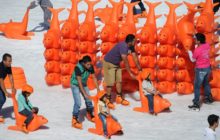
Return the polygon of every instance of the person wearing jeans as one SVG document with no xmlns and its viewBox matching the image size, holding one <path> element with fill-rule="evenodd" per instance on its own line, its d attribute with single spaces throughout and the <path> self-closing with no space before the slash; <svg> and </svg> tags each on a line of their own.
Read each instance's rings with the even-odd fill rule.
<svg viewBox="0 0 220 140">
<path fill-rule="evenodd" d="M 72 125 L 73 127 L 81 129 L 82 128 L 82 124 L 78 121 L 78 118 L 80 110 L 81 104 L 81 100 L 80 93 L 81 93 L 85 101 L 86 106 L 87 110 L 87 117 L 93 121 L 94 123 L 94 118 L 92 101 L 89 98 L 89 90 L 87 86 L 87 81 L 89 76 L 91 75 L 98 91 L 99 91 L 99 88 L 97 80 L 95 74 L 94 68 L 91 63 L 92 61 L 90 57 L 91 56 L 84 56 L 79 62 L 76 66 L 71 77 L 71 88 L 73 96 L 74 102 L 73 110 L 72 115 Z"/>
<path fill-rule="evenodd" d="M 6 100 L 6 97 L 11 97 L 11 94 L 6 90 L 5 86 L 4 81 L 7 75 L 8 75 L 12 88 L 12 93 L 16 93 L 16 89 L 14 87 L 14 82 L 12 72 L 11 66 L 12 60 L 12 56 L 10 54 L 6 53 L 5 53 L 2 58 L 2 62 L 0 62 L 0 123 L 3 123 L 4 121 L 4 119 L 1 113 L 2 109 L 3 106 Z"/>
<path fill-rule="evenodd" d="M 107 105 L 108 100 L 107 97 L 107 93 L 106 95 L 105 91 L 101 91 L 100 93 L 99 91 L 97 96 L 99 100 L 98 101 L 98 115 L 100 120 L 101 120 L 103 128 L 104 137 L 108 139 L 110 138 L 110 136 L 107 129 L 107 117 L 111 117 L 114 121 L 118 122 L 118 121 L 111 113 L 110 115 L 110 110 L 108 106 Z M 121 131 L 117 132 L 120 133 L 124 133 Z"/>
<path fill-rule="evenodd" d="M 142 81 L 142 85 L 143 91 L 145 95 L 145 96 L 148 100 L 148 104 L 149 110 L 150 113 L 156 115 L 154 112 L 154 95 L 158 95 L 157 94 L 161 97 L 163 97 L 159 94 L 158 93 L 158 92 L 155 87 L 154 87 L 152 82 L 150 78 L 150 73 L 146 79 Z"/>
<path fill-rule="evenodd" d="M 136 2 L 140 1 L 139 2 L 138 4 L 140 8 L 142 13 L 145 11 L 146 11 L 146 10 L 142 1 L 140 0 L 131 0 L 131 3 Z M 136 15 L 137 14 L 137 10 L 135 6 L 133 8 L 133 14 Z"/>
<path fill-rule="evenodd" d="M 81 105 L 81 95 L 79 87 L 75 85 L 71 85 L 71 89 L 73 94 L 74 102 L 73 110 L 72 115 L 75 116 L 79 116 L 80 109 Z M 88 98 L 82 95 L 85 101 L 86 107 L 88 112 L 91 112 L 92 115 L 93 110 L 93 106 L 92 101 Z M 86 87 L 82 87 L 85 89 L 86 93 L 90 94 L 89 93 L 89 91 L 88 87 L 84 86 Z"/>
<path fill-rule="evenodd" d="M 189 108 L 198 109 L 200 108 L 200 87 L 203 85 L 205 89 L 205 96 L 204 103 L 205 103 L 209 104 L 213 102 L 211 91 L 209 83 L 209 78 L 211 70 L 210 63 L 209 55 L 210 47 L 210 46 L 207 42 L 206 44 L 206 39 L 205 35 L 201 33 L 197 33 L 195 36 L 196 40 L 196 44 L 199 46 L 194 50 L 193 54 L 189 49 L 188 51 L 189 57 L 191 61 L 196 63 L 195 70 L 194 90 L 194 94 L 193 105 L 188 106 Z"/>
<path fill-rule="evenodd" d="M 200 94 L 200 89 L 201 85 L 205 86 L 204 87 L 205 94 L 204 92 L 205 99 L 207 99 L 211 98 L 211 91 L 209 83 L 209 79 L 211 72 L 211 67 L 207 67 L 209 68 L 196 68 L 195 71 L 195 80 L 194 87 L 195 85 L 194 90 L 195 98 L 193 100 L 194 103 L 199 104 Z"/>
</svg>

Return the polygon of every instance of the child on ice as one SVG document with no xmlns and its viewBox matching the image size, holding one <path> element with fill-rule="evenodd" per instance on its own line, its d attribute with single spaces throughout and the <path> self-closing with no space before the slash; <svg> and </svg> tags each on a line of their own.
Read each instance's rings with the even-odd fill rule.
<svg viewBox="0 0 220 140">
<path fill-rule="evenodd" d="M 22 94 L 21 92 L 18 96 L 18 112 L 22 115 L 26 116 L 27 117 L 22 126 L 22 131 L 27 134 L 28 132 L 27 127 L 33 119 L 34 117 L 33 115 L 34 113 L 37 114 L 39 109 L 37 107 L 33 107 L 29 100 L 28 101 L 28 97 L 33 93 L 33 89 L 30 85 L 26 85 L 22 87 Z"/>
<path fill-rule="evenodd" d="M 108 134 L 107 127 L 107 123 L 106 118 L 109 117 L 113 117 L 111 118 L 117 122 L 117 120 L 114 116 L 110 114 L 110 110 L 106 104 L 108 100 L 107 98 L 107 94 L 106 94 L 103 92 L 102 91 L 100 95 L 98 95 L 99 100 L 98 101 L 98 115 L 100 119 L 102 122 L 103 127 L 104 135 L 105 138 L 110 139 L 110 135 Z M 121 131 L 119 132 L 117 133 L 119 134 L 123 134 L 123 132 Z"/>
<path fill-rule="evenodd" d="M 156 115 L 156 113 L 154 113 L 154 95 L 155 95 L 159 94 L 159 96 L 160 96 L 162 97 L 156 89 L 155 88 L 150 78 L 150 73 L 147 78 L 144 80 L 143 79 L 142 85 L 143 91 L 145 95 L 148 100 L 149 112 L 154 115 Z"/>
</svg>

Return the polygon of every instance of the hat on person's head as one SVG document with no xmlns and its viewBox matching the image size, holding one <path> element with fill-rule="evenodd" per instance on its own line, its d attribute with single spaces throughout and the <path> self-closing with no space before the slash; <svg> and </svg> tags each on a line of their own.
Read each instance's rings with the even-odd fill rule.
<svg viewBox="0 0 220 140">
<path fill-rule="evenodd" d="M 98 99 L 100 99 L 107 94 L 106 93 L 103 89 L 102 91 L 98 92 L 97 95 Z"/>
<path fill-rule="evenodd" d="M 27 84 L 22 87 L 22 92 L 26 92 L 33 93 L 33 87 Z"/>
</svg>

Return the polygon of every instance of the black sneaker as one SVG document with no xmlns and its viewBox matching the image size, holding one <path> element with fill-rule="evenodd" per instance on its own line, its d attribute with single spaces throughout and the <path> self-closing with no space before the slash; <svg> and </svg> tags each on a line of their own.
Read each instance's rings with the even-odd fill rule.
<svg viewBox="0 0 220 140">
<path fill-rule="evenodd" d="M 205 98 L 204 101 L 205 104 L 210 104 L 214 102 L 212 98 L 213 97 L 208 97 L 210 98 Z"/>
<path fill-rule="evenodd" d="M 189 105 L 188 107 L 190 110 L 199 111 L 200 111 L 200 106 L 199 105 L 194 103 L 193 105 Z"/>
<path fill-rule="evenodd" d="M 213 103 L 213 99 L 207 98 L 209 99 L 204 99 L 204 103 L 206 104 L 210 104 Z"/>
</svg>

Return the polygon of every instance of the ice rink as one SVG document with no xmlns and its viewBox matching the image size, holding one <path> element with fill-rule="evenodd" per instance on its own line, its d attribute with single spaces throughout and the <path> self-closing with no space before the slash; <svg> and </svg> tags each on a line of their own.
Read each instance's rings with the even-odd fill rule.
<svg viewBox="0 0 220 140">
<path fill-rule="evenodd" d="M 42 42 L 44 32 L 37 32 L 33 38 L 29 41 L 10 40 L 0 35 L 0 57 L 5 53 L 10 53 L 13 57 L 13 66 L 18 66 L 24 69 L 28 83 L 34 86 L 34 94 L 30 96 L 30 100 L 34 106 L 38 106 L 40 110 L 39 113 L 45 116 L 50 121 L 43 128 L 27 135 L 21 132 L 11 131 L 6 128 L 15 123 L 13 112 L 12 102 L 9 97 L 3 108 L 3 112 L 6 119 L 4 124 L 0 124 L 0 140 L 101 140 L 105 138 L 88 132 L 88 128 L 95 126 L 85 118 L 84 119 L 85 110 L 82 111 L 81 118 L 83 122 L 83 130 L 79 130 L 71 127 L 73 100 L 72 94 L 70 89 L 64 89 L 60 86 L 48 87 L 46 84 L 44 79 L 45 75 L 44 65 L 45 61 L 43 54 L 45 49 Z M 129 107 L 117 105 L 117 109 L 111 112 L 118 118 L 123 128 L 124 134 L 123 136 L 112 136 L 112 140 L 195 140 L 202 140 L 205 128 L 208 127 L 207 118 L 208 114 L 216 114 L 220 115 L 220 102 L 215 102 L 210 105 L 203 104 L 201 108 L 200 112 L 196 112 L 188 111 L 187 106 L 192 103 L 193 94 L 183 96 L 173 93 L 174 94 L 164 95 L 172 104 L 170 113 L 161 113 L 156 116 L 142 113 L 134 112 L 132 107 L 140 106 L 140 102 L 128 95 L 128 99 L 131 103 Z M 11 19 L 14 21 L 21 21 L 25 12 L 26 8 L 30 1 L 28 0 L 0 0 L 0 23 L 7 22 Z M 38 7 L 30 11 L 28 30 L 31 30 L 43 21 L 43 14 L 41 8 Z M 70 0 L 51 0 L 55 8 L 70 8 L 71 4 Z M 168 8 L 164 3 L 156 8 L 156 14 L 168 14 Z M 177 15 L 186 14 L 187 10 L 185 4 L 176 9 Z M 157 20 L 157 26 L 159 27 L 163 26 L 166 18 L 162 17 Z M 67 9 L 60 14 L 60 19 L 66 19 L 68 15 Z M 83 1 L 77 6 L 81 10 L 86 10 L 87 6 Z M 101 2 L 94 7 L 105 7 L 107 0 L 101 0 Z M 217 132 L 218 140 L 220 140 L 220 128 L 217 128 Z M 144 20 L 140 20 L 138 26 L 142 26 L 145 22 Z M 184 0 L 190 2 L 200 2 L 200 0 Z M 182 0 L 168 0 L 171 2 L 182 2 Z M 137 100 L 139 93 L 134 93 L 133 95 Z M 81 23 L 85 18 L 81 14 L 80 19 Z M 165 0 L 148 0 L 151 2 Z M 85 106 L 83 103 L 82 110 Z M 97 24 L 101 24 L 99 21 Z M 103 27 L 102 25 L 99 30 Z"/>
</svg>

